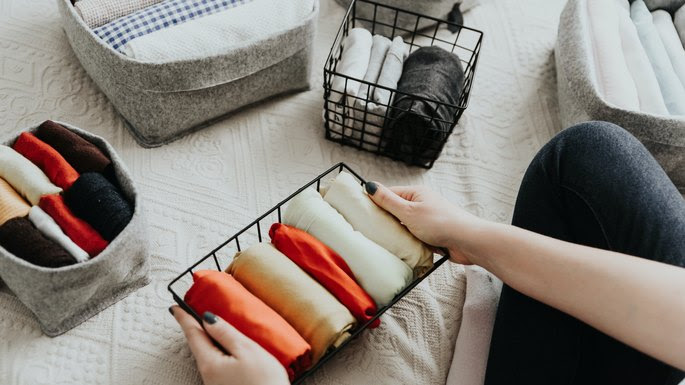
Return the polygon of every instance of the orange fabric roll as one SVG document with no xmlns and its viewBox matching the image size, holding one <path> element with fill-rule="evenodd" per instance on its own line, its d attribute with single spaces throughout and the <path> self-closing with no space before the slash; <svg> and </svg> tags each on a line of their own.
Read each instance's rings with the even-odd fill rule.
<svg viewBox="0 0 685 385">
<path fill-rule="evenodd" d="M 228 322 L 241 332 L 256 342 L 276 358 L 286 368 L 291 381 L 311 365 L 311 346 L 297 333 L 298 332 L 279 315 L 250 292 L 230 275 L 224 272 L 209 270 L 204 270 L 193 273 L 193 284 L 184 297 L 185 302 L 199 315 L 209 311 L 219 316 Z"/>
<path fill-rule="evenodd" d="M 11 219 L 18 217 L 23 217 L 27 215 L 30 209 L 30 205 L 16 192 L 12 186 L 0 177 L 0 226 Z"/>
<path fill-rule="evenodd" d="M 350 268 L 341 256 L 310 234 L 294 227 L 279 223 L 274 223 L 269 230 L 269 234 L 274 246 L 317 281 L 340 301 L 352 314 L 360 322 L 368 322 L 377 312 L 377 307 L 372 298 L 358 285 Z M 375 329 L 380 323 L 380 319 L 376 320 L 368 326 Z"/>
<path fill-rule="evenodd" d="M 62 155 L 49 145 L 39 139 L 31 133 L 27 132 L 22 132 L 13 145 L 13 149 L 28 159 L 42 170 L 47 176 L 53 184 L 66 190 L 78 179 L 79 175 L 77 171 L 66 161 Z"/>
<path fill-rule="evenodd" d="M 101 237 L 88 223 L 74 215 L 65 203 L 62 196 L 56 194 L 42 196 L 39 202 L 39 207 L 55 220 L 55 221 L 68 237 L 81 248 L 88 253 L 91 258 L 97 255 L 108 246 L 108 242 Z"/>
</svg>

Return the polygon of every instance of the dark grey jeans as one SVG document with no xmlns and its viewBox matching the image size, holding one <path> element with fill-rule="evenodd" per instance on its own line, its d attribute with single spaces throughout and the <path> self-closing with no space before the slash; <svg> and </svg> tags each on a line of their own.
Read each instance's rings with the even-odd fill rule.
<svg viewBox="0 0 685 385">
<path fill-rule="evenodd" d="M 541 149 L 526 172 L 517 199 L 512 224 L 533 231 L 559 239 L 685 267 L 685 201 L 659 165 L 638 140 L 618 126 L 604 122 L 588 122 L 564 130 Z M 685 377 L 682 372 L 639 352 L 568 315 L 528 297 L 504 285 L 495 322 L 487 369 L 485 385 L 586 384 L 619 384 L 623 385 L 676 384 Z"/>
</svg>

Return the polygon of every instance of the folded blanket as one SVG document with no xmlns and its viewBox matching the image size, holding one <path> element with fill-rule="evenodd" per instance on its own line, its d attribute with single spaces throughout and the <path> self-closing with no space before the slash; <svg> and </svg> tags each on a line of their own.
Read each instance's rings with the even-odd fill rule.
<svg viewBox="0 0 685 385">
<path fill-rule="evenodd" d="M 682 45 L 685 46 L 685 5 L 682 6 L 675 12 L 673 20 L 680 39 Z"/>
<path fill-rule="evenodd" d="M 666 11 L 662 10 L 657 10 L 652 12 L 653 21 L 670 60 L 674 70 L 682 85 L 685 86 L 685 51 L 679 37 L 670 14 Z"/>
<path fill-rule="evenodd" d="M 685 0 L 646 0 L 644 1 L 650 12 L 658 9 L 662 9 L 672 13 L 674 12 L 685 4 Z"/>
<path fill-rule="evenodd" d="M 132 205 L 124 198 L 121 192 L 100 173 L 83 173 L 64 195 L 65 202 L 75 215 L 87 221 L 106 241 L 112 241 L 126 226 L 130 221 L 133 215 Z"/>
<path fill-rule="evenodd" d="M 343 304 L 360 323 L 367 323 L 377 312 L 377 308 L 371 297 L 356 282 L 354 275 L 345 261 L 334 251 L 313 236 L 299 229 L 279 223 L 274 223 L 269 230 L 269 235 L 274 246 L 324 287 Z M 368 326 L 373 329 L 381 323 L 379 318 Z"/>
<path fill-rule="evenodd" d="M 184 297 L 184 301 L 197 313 L 202 316 L 207 310 L 219 316 L 262 347 L 271 354 L 285 367 L 291 381 L 311 366 L 311 354 L 309 344 L 278 314 L 251 293 L 231 276 L 224 272 L 209 270 L 201 270 L 193 274 L 193 284 Z"/>
<path fill-rule="evenodd" d="M 27 215 L 31 207 L 14 189 L 11 185 L 7 183 L 4 179 L 0 178 L 0 225 L 1 225 L 11 219 L 18 217 L 23 217 Z"/>
<path fill-rule="evenodd" d="M 234 0 L 211 0 L 212 2 L 221 3 L 224 10 L 228 7 L 244 4 L 239 7 L 207 16 L 211 12 L 204 12 L 204 17 L 187 19 L 185 23 L 158 30 L 130 41 L 121 51 L 127 55 L 141 61 L 159 63 L 210 57 L 222 54 L 240 47 L 246 47 L 257 44 L 266 37 L 281 33 L 300 23 L 313 11 L 315 0 L 254 0 L 249 2 Z"/>
<path fill-rule="evenodd" d="M 614 0 L 596 0 L 587 2 L 587 8 L 592 49 L 594 58 L 594 65 L 599 93 L 609 104 L 631 111 L 639 111 L 640 107 L 638 94 L 635 84 L 626 64 L 626 59 L 623 53 L 619 25 L 618 9 Z"/>
<path fill-rule="evenodd" d="M 62 195 L 46 195 L 41 198 L 38 205 L 44 211 L 53 219 L 70 239 L 82 249 L 88 253 L 90 257 L 94 257 L 107 247 L 108 242 L 101 237 L 88 223 L 74 215 L 65 203 Z"/>
<path fill-rule="evenodd" d="M 424 165 L 437 158 L 446 140 L 458 109 L 449 105 L 458 105 L 465 81 L 464 73 L 460 60 L 456 55 L 436 46 L 419 48 L 408 56 L 404 64 L 402 76 L 399 81 L 390 112 L 385 124 L 383 152 L 389 156 L 400 159 L 408 163 Z"/>
<path fill-rule="evenodd" d="M 107 173 L 107 170 L 111 168 L 111 160 L 96 146 L 77 134 L 54 122 L 47 120 L 40 125 L 35 133 L 36 137 L 49 145 L 62 155 L 78 173 L 94 172 Z"/>
<path fill-rule="evenodd" d="M 356 320 L 348 310 L 329 292 L 278 250 L 271 243 L 258 243 L 241 252 L 237 253 L 227 271 L 248 290 L 283 317 L 312 347 L 312 364 L 316 364 L 329 348 L 336 348 L 349 337 L 349 330 L 355 326 Z"/>
<path fill-rule="evenodd" d="M 38 206 L 32 206 L 28 214 L 28 218 L 39 231 L 47 238 L 59 245 L 72 256 L 78 262 L 84 262 L 89 259 L 89 255 L 77 245 L 64 233 L 53 219 Z"/>
<path fill-rule="evenodd" d="M 416 277 L 421 276 L 433 266 L 433 252 L 422 242 L 410 233 L 408 229 L 395 217 L 375 204 L 364 191 L 362 186 L 352 175 L 343 171 L 332 181 L 323 193 L 323 199 L 341 214 L 354 230 L 358 231 L 366 237 L 399 258 L 413 269 Z"/>
<path fill-rule="evenodd" d="M 660 115 L 669 115 L 656 76 L 649 60 L 640 40 L 635 27 L 630 17 L 630 6 L 628 0 L 617 0 L 617 11 L 619 22 L 619 30 L 621 37 L 621 45 L 626 62 L 627 67 L 634 82 L 638 94 L 640 109 L 641 111 Z"/>
<path fill-rule="evenodd" d="M 400 259 L 353 229 L 351 225 L 312 188 L 307 188 L 290 201 L 282 217 L 282 222 L 308 232 L 339 254 L 347 263 L 360 285 L 374 300 L 379 307 L 386 305 L 403 289 L 412 281 L 413 275 L 412 269 Z"/>
<path fill-rule="evenodd" d="M 78 14 L 82 17 L 83 21 L 91 28 L 99 27 L 108 23 L 114 20 L 161 2 L 162 0 L 79 0 L 74 5 Z"/>
<path fill-rule="evenodd" d="M 0 177 L 10 184 L 13 188 L 25 198 L 33 205 L 38 204 L 42 195 L 59 194 L 62 189 L 52 184 L 47 176 L 35 165 L 30 161 L 10 147 L 4 145 L 0 145 Z"/>
<path fill-rule="evenodd" d="M 0 245 L 14 255 L 28 262 L 38 266 L 54 268 L 66 266 L 76 263 L 74 258 L 57 244 L 43 236 L 32 224 L 26 217 L 16 217 L 5 222 L 0 228 Z"/>
<path fill-rule="evenodd" d="M 78 172 L 52 147 L 39 139 L 31 133 L 27 132 L 22 132 L 13 145 L 13 149 L 28 159 L 42 170 L 52 183 L 65 190 L 69 189 L 79 176 Z"/>
<path fill-rule="evenodd" d="M 685 114 L 685 89 L 674 70 L 665 47 L 664 46 L 657 30 L 653 23 L 651 14 L 642 0 L 635 0 L 631 5 L 631 17 L 636 27 L 639 37 L 651 63 L 661 90 L 667 108 L 671 115 L 681 115 Z"/>
</svg>

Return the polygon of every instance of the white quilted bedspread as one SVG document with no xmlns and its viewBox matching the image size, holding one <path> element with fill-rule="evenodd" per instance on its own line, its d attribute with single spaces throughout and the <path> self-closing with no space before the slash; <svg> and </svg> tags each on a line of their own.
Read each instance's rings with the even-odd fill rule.
<svg viewBox="0 0 685 385">
<path fill-rule="evenodd" d="M 67 121 L 107 138 L 125 159 L 139 186 L 149 222 L 152 254 L 152 283 L 64 335 L 53 339 L 42 335 L 30 313 L 12 295 L 0 290 L 0 384 L 113 384 L 184 385 L 200 383 L 198 374 L 181 332 L 166 309 L 172 302 L 165 285 L 178 273 L 204 253 L 330 165 L 343 160 L 366 177 L 389 184 L 427 184 L 479 216 L 502 222 L 509 221 L 522 174 L 537 150 L 559 130 L 553 51 L 558 18 L 564 0 L 491 0 L 465 14 L 466 24 L 484 31 L 485 36 L 470 105 L 442 155 L 431 171 L 412 168 L 325 141 L 321 121 L 323 64 L 344 11 L 330 0 L 322 0 L 315 64 L 315 85 L 311 91 L 281 98 L 243 110 L 228 119 L 159 149 L 143 149 L 136 144 L 107 100 L 81 68 L 62 31 L 54 0 L 0 0 L 0 134 L 19 132 L 25 126 L 48 118 Z M 366 333 L 322 369 L 308 384 L 443 384 L 451 361 L 464 297 L 463 268 L 446 264 L 382 317 L 382 327 Z"/>
</svg>

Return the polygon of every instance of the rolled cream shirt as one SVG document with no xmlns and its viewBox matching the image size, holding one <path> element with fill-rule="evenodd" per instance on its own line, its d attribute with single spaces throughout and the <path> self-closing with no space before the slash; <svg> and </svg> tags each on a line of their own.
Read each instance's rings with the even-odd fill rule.
<svg viewBox="0 0 685 385">
<path fill-rule="evenodd" d="M 379 307 L 385 306 L 403 289 L 413 280 L 413 272 L 410 266 L 382 247 L 367 238 L 360 232 L 355 230 L 331 205 L 327 203 L 317 191 L 311 188 L 307 188 L 290 201 L 282 217 L 282 222 L 305 231 L 317 238 L 340 255 L 347 263 L 361 287 L 371 296 Z"/>
<path fill-rule="evenodd" d="M 89 254 L 77 245 L 65 234 L 54 220 L 38 206 L 32 206 L 28 214 L 28 218 L 39 231 L 47 238 L 62 246 L 67 252 L 75 258 L 77 262 L 86 262 L 89 258 Z"/>
<path fill-rule="evenodd" d="M 312 364 L 316 363 L 330 347 L 337 347 L 349 337 L 348 331 L 356 325 L 356 320 L 349 311 L 334 296 L 270 243 L 258 243 L 241 252 L 237 253 L 227 271 L 249 291 L 284 318 L 312 347 Z"/>
<path fill-rule="evenodd" d="M 354 230 L 361 232 L 365 237 L 384 248 L 410 266 L 414 271 L 415 276 L 421 276 L 433 266 L 433 253 L 428 246 L 415 237 L 398 219 L 374 203 L 363 190 L 361 184 L 350 174 L 343 171 L 331 182 L 323 195 L 323 199 L 342 215 Z"/>
<path fill-rule="evenodd" d="M 37 205 L 40 200 L 41 196 L 54 194 L 58 194 L 63 190 L 52 183 L 43 171 L 27 159 L 10 147 L 4 145 L 0 145 L 0 177 L 6 181 L 19 193 L 33 205 Z"/>
<path fill-rule="evenodd" d="M 0 225 L 1 225 L 13 218 L 26 216 L 29 212 L 30 206 L 13 188 L 13 187 L 4 180 L 0 178 Z"/>
</svg>

